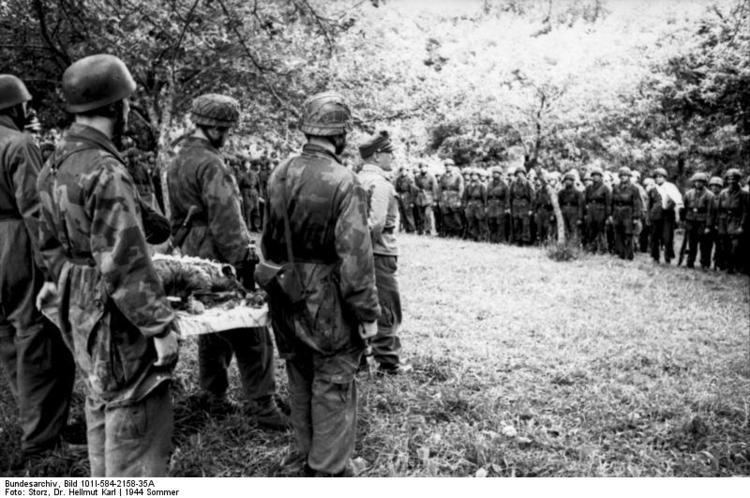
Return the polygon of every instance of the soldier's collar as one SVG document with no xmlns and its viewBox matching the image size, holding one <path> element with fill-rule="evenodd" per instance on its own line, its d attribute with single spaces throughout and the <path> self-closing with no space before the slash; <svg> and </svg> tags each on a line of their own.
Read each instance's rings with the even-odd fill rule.
<svg viewBox="0 0 750 498">
<path fill-rule="evenodd" d="M 20 131 L 18 127 L 14 122 L 10 116 L 4 115 L 0 115 L 0 126 L 2 126 L 16 131 Z"/>
<path fill-rule="evenodd" d="M 83 140 L 99 147 L 107 151 L 124 164 L 124 160 L 121 155 L 112 142 L 104 133 L 92 127 L 78 123 L 73 123 L 68 130 L 67 137 L 74 140 Z"/>
<path fill-rule="evenodd" d="M 333 145 L 326 142 L 316 140 L 306 143 L 303 147 L 303 152 L 314 154 L 319 154 L 328 156 L 334 159 L 337 163 L 341 164 L 341 160 L 339 158 L 335 153 Z"/>
</svg>

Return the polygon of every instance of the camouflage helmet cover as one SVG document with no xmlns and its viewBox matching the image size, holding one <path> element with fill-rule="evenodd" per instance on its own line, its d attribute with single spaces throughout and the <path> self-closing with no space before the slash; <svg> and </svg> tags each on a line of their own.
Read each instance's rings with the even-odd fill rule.
<svg viewBox="0 0 750 498">
<path fill-rule="evenodd" d="M 351 130 L 351 112 L 342 95 L 336 92 L 329 91 L 316 94 L 308 98 L 303 105 L 300 122 L 300 130 L 306 134 L 318 136 L 332 136 L 344 134 Z"/>
<path fill-rule="evenodd" d="M 231 127 L 237 124 L 240 114 L 240 107 L 238 102 L 234 98 L 220 94 L 203 94 L 193 100 L 191 108 L 191 120 L 197 125 L 213 127 Z"/>
<path fill-rule="evenodd" d="M 130 72 L 124 62 L 115 56 L 107 54 L 98 54 L 85 57 L 75 62 L 66 69 L 62 78 L 62 91 L 68 112 L 76 114 L 82 113 L 100 108 L 127 98 L 136 90 L 136 84 Z"/>
<path fill-rule="evenodd" d="M 631 169 L 626 166 L 624 166 L 618 169 L 618 176 L 620 177 L 625 176 L 629 177 L 633 175 L 632 174 Z"/>
<path fill-rule="evenodd" d="M 0 110 L 6 109 L 30 100 L 33 99 L 22 80 L 13 75 L 7 74 L 0 74 Z"/>
</svg>

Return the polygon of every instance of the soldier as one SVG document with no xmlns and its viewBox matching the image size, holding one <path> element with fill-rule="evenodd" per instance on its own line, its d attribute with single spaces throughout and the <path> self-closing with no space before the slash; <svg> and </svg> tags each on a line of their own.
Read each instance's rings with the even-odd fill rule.
<svg viewBox="0 0 750 498">
<path fill-rule="evenodd" d="M 573 172 L 567 172 L 563 178 L 564 187 L 558 193 L 558 201 L 562 212 L 565 231 L 567 239 L 571 244 L 578 244 L 580 241 L 580 230 L 583 223 L 584 207 L 584 197 L 581 191 L 577 190 L 575 186 L 576 176 Z"/>
<path fill-rule="evenodd" d="M 615 251 L 621 259 L 633 260 L 634 256 L 633 235 L 641 224 L 642 210 L 640 195 L 638 191 L 631 182 L 631 170 L 627 167 L 621 167 L 618 172 L 619 182 L 612 191 L 611 221 L 614 233 Z"/>
<path fill-rule="evenodd" d="M 415 201 L 415 217 L 417 233 L 421 235 L 424 233 L 431 235 L 435 235 L 435 222 L 433 214 L 433 207 L 438 191 L 438 185 L 436 179 L 428 170 L 426 162 L 420 162 L 419 167 L 419 172 L 415 179 L 415 185 L 417 189 L 417 193 Z"/>
<path fill-rule="evenodd" d="M 511 183 L 509 190 L 509 200 L 511 212 L 511 221 L 512 241 L 518 245 L 526 245 L 531 243 L 531 218 L 533 211 L 534 190 L 531 184 L 526 177 L 526 170 L 524 166 L 520 165 L 515 170 L 514 174 L 515 178 Z"/>
<path fill-rule="evenodd" d="M 675 256 L 674 249 L 674 229 L 679 220 L 679 213 L 683 206 L 682 196 L 674 185 L 666 181 L 667 173 L 664 168 L 658 168 L 654 171 L 655 187 L 648 192 L 648 204 L 649 220 L 651 224 L 651 255 L 655 262 L 660 262 L 660 252 L 663 247 L 665 261 L 668 265 Z"/>
<path fill-rule="evenodd" d="M 380 373 L 398 374 L 411 370 L 410 366 L 400 361 L 401 343 L 397 333 L 402 320 L 401 301 L 396 277 L 398 252 L 395 230 L 398 225 L 399 208 L 394 187 L 387 179 L 388 172 L 392 170 L 393 150 L 391 141 L 386 132 L 370 138 L 358 148 L 365 164 L 359 174 L 359 178 L 369 198 L 368 223 L 372 241 L 376 282 L 381 310 L 381 314 L 378 320 L 378 334 L 370 340 L 373 358 L 378 362 Z"/>
<path fill-rule="evenodd" d="M 257 170 L 257 165 L 251 164 L 246 160 L 242 165 L 242 171 L 239 178 L 239 187 L 242 194 L 244 208 L 243 213 L 245 222 L 249 229 L 254 232 L 261 230 L 259 211 L 260 187 L 260 182 Z"/>
<path fill-rule="evenodd" d="M 539 178 L 539 188 L 535 189 L 533 206 L 536 230 L 536 243 L 544 245 L 555 239 L 556 235 L 556 221 L 553 204 L 548 190 L 542 183 Z M 547 177 L 549 182 L 555 181 L 551 174 Z"/>
<path fill-rule="evenodd" d="M 443 228 L 444 236 L 460 236 L 463 231 L 463 223 L 461 211 L 461 201 L 463 196 L 464 186 L 464 181 L 451 159 L 446 159 L 444 163 L 447 170 L 438 183 L 441 215 L 441 221 Z"/>
<path fill-rule="evenodd" d="M 0 76 L 0 363 L 8 378 L 10 390 L 17 402 L 21 429 L 21 463 L 26 463 L 41 456 L 61 443 L 61 433 L 67 421 L 75 372 L 73 359 L 55 326 L 35 308 L 35 298 L 44 283 L 44 268 L 37 244 L 40 203 L 36 182 L 42 166 L 40 151 L 30 136 L 22 132 L 28 120 L 31 96 L 23 82 L 15 76 L 4 74 Z"/>
<path fill-rule="evenodd" d="M 505 228 L 506 218 L 510 211 L 509 202 L 509 191 L 507 183 L 503 180 L 501 167 L 494 167 L 490 169 L 492 177 L 487 189 L 487 217 L 490 242 L 498 243 L 506 241 L 506 232 Z"/>
<path fill-rule="evenodd" d="M 713 195 L 712 203 L 710 209 L 711 215 L 708 220 L 707 226 L 710 230 L 706 236 L 708 240 L 707 244 L 709 248 L 709 253 L 713 252 L 713 269 L 723 269 L 723 264 L 720 259 L 721 253 L 719 246 L 719 242 L 717 228 L 717 215 L 719 194 L 724 189 L 724 183 L 721 177 L 714 176 L 709 179 L 708 188 Z"/>
<path fill-rule="evenodd" d="M 182 254 L 233 264 L 246 288 L 254 288 L 252 272 L 257 259 L 247 227 L 241 215 L 238 186 L 220 154 L 231 130 L 239 120 L 239 105 L 232 97 L 216 94 L 204 94 L 193 100 L 190 116 L 195 128 L 182 144 L 167 173 L 171 206 L 171 223 L 174 231 L 183 225 L 192 206 L 199 208 L 188 222 L 190 226 L 181 248 Z M 273 429 L 281 429 L 287 427 L 287 422 L 276 406 L 274 395 L 276 391 L 272 339 L 266 327 L 236 329 L 213 334 L 201 335 L 198 339 L 199 373 L 202 400 L 209 410 L 221 414 L 234 408 L 225 398 L 228 387 L 227 370 L 233 356 L 236 358 L 246 402 L 245 413 L 254 418 L 259 425 Z"/>
<path fill-rule="evenodd" d="M 463 201 L 467 223 L 467 233 L 468 237 L 475 241 L 480 241 L 484 239 L 484 234 L 485 214 L 487 203 L 487 188 L 480 180 L 480 175 L 479 171 L 475 170 L 470 173 L 470 179 L 469 184 L 465 187 Z"/>
<path fill-rule="evenodd" d="M 286 360 L 290 396 L 291 414 L 297 445 L 308 475 L 351 475 L 349 463 L 355 446 L 357 397 L 355 375 L 367 340 L 377 333 L 377 320 L 380 314 L 370 233 L 367 220 L 368 204 L 367 194 L 354 173 L 340 164 L 339 155 L 345 150 L 347 133 L 350 129 L 351 113 L 340 95 L 334 92 L 325 92 L 306 99 L 299 128 L 308 139 L 301 154 L 291 158 L 274 170 L 268 184 L 267 220 L 262 237 L 262 250 L 267 262 L 258 267 L 258 280 L 269 292 L 270 313 L 279 351 Z"/>
<path fill-rule="evenodd" d="M 740 245 L 747 221 L 749 206 L 747 193 L 740 188 L 741 173 L 738 169 L 732 168 L 727 171 L 726 176 L 729 185 L 720 192 L 716 205 L 716 211 L 719 257 L 723 267 L 730 275 L 743 269 L 743 263 Z"/>
<path fill-rule="evenodd" d="M 699 246 L 701 254 L 701 266 L 704 270 L 710 268 L 711 248 L 710 238 L 712 214 L 712 209 L 714 202 L 712 192 L 706 188 L 708 178 L 705 173 L 698 172 L 694 174 L 690 180 L 694 187 L 685 194 L 684 201 L 683 218 L 685 222 L 685 234 L 688 251 L 687 267 L 693 269 Z"/>
<path fill-rule="evenodd" d="M 394 180 L 395 189 L 398 196 L 398 204 L 402 227 L 408 233 L 412 233 L 415 231 L 414 210 L 414 206 L 417 190 L 414 180 L 407 168 L 403 166 L 399 168 L 398 176 Z"/>
<path fill-rule="evenodd" d="M 610 188 L 603 183 L 603 171 L 599 166 L 592 168 L 591 173 L 592 184 L 586 188 L 585 195 L 586 229 L 589 243 L 588 250 L 595 253 L 604 254 L 607 252 L 607 248 L 606 231 L 607 221 L 611 214 L 610 210 L 612 194 Z"/>
<path fill-rule="evenodd" d="M 656 187 L 655 181 L 650 177 L 643 178 L 643 188 L 646 194 L 646 200 L 643 205 L 646 212 L 644 216 L 645 225 L 638 238 L 639 251 L 643 253 L 650 253 L 650 247 L 651 233 L 652 229 L 648 212 L 650 190 Z"/>
<path fill-rule="evenodd" d="M 60 291 L 60 317 L 68 318 L 59 322 L 64 338 L 73 351 L 87 385 L 86 413 L 91 476 L 159 476 L 167 474 L 173 426 L 170 387 L 171 371 L 177 360 L 178 345 L 173 323 L 174 316 L 152 264 L 141 218 L 140 199 L 135 185 L 118 150 L 129 112 L 128 98 L 135 89 L 135 82 L 123 62 L 112 55 L 92 55 L 73 63 L 63 74 L 62 91 L 67 111 L 75 115 L 75 120 L 38 178 L 42 216 L 40 245 L 50 277 Z"/>
</svg>

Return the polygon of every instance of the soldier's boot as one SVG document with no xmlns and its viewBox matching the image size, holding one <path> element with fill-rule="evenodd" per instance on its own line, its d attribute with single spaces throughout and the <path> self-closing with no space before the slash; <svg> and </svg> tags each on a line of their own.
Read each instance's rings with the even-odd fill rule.
<svg viewBox="0 0 750 498">
<path fill-rule="evenodd" d="M 244 412 L 249 416 L 260 426 L 268 429 L 277 430 L 284 430 L 290 427 L 290 421 L 282 412 L 279 408 L 273 396 L 268 396 L 248 402 Z"/>
</svg>

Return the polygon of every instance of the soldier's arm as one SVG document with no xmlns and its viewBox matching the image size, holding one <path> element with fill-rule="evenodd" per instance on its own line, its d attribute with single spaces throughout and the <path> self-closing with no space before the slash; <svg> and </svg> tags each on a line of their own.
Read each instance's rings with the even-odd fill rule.
<svg viewBox="0 0 750 498">
<path fill-rule="evenodd" d="M 437 180 L 433 177 L 431 177 L 431 188 L 433 193 L 433 197 L 436 201 L 438 198 L 438 187 Z"/>
<path fill-rule="evenodd" d="M 38 268 L 45 270 L 45 263 L 39 250 L 39 238 L 41 207 L 37 187 L 37 179 L 42 166 L 41 152 L 29 136 L 25 136 L 13 150 L 9 151 L 11 156 L 11 171 L 15 200 L 18 211 L 21 216 L 32 245 L 33 255 Z"/>
<path fill-rule="evenodd" d="M 612 215 L 612 191 L 609 187 L 605 187 L 605 211 L 606 217 L 608 217 Z"/>
<path fill-rule="evenodd" d="M 250 236 L 242 217 L 236 184 L 231 174 L 218 163 L 210 162 L 202 166 L 199 175 L 202 187 L 201 196 L 205 207 L 208 227 L 218 252 L 226 262 L 235 265 L 243 264 L 248 255 L 248 247 L 250 243 Z"/>
<path fill-rule="evenodd" d="M 380 307 L 375 283 L 374 264 L 370 234 L 367 225 L 367 194 L 357 179 L 350 182 L 346 182 L 339 187 L 339 214 L 334 228 L 335 246 L 340 262 L 340 291 L 343 299 L 360 322 L 373 322 L 380 316 Z"/>
<path fill-rule="evenodd" d="M 124 316 L 146 337 L 162 337 L 168 334 L 174 315 L 164 293 L 162 284 L 153 267 L 141 223 L 136 188 L 129 176 L 120 165 L 104 164 L 99 168 L 101 172 L 88 201 L 87 210 L 91 215 L 91 227 L 90 242 L 93 257 L 101 273 L 107 293 Z"/>
<path fill-rule="evenodd" d="M 459 192 L 459 198 L 463 198 L 463 196 L 465 189 L 465 184 L 462 176 L 460 174 L 458 177 L 458 183 L 459 189 L 458 194 Z"/>
<path fill-rule="evenodd" d="M 370 206 L 368 220 L 368 225 L 373 234 L 377 234 L 381 233 L 385 226 L 391 197 L 395 192 L 394 187 L 385 179 L 378 177 L 372 187 L 372 193 L 370 199 Z"/>
<path fill-rule="evenodd" d="M 583 193 L 578 191 L 577 195 L 578 205 L 578 210 L 579 220 L 582 220 L 584 216 L 585 206 Z"/>
<path fill-rule="evenodd" d="M 636 219 L 641 219 L 645 216 L 645 212 L 641 198 L 640 194 L 637 188 L 633 186 L 635 193 L 633 197 L 633 213 L 634 211 L 633 218 Z"/>
<path fill-rule="evenodd" d="M 483 185 L 481 190 L 482 196 L 482 201 L 484 206 L 486 206 L 488 201 L 488 191 L 487 187 Z"/>
</svg>

